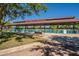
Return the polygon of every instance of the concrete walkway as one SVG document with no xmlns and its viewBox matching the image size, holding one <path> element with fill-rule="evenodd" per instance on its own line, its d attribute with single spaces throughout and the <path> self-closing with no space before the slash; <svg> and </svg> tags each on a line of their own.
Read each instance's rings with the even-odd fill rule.
<svg viewBox="0 0 79 59">
<path fill-rule="evenodd" d="M 35 55 L 39 55 L 38 52 L 41 53 L 40 52 L 40 51 L 35 52 L 37 51 L 30 52 L 32 51 L 29 51 L 29 50 L 37 45 L 40 45 L 41 47 L 42 43 L 38 42 L 34 42 L 36 43 L 33 43 L 25 45 L 20 46 L 7 49 L 3 50 L 0 50 L 0 56 L 19 56 L 17 55 L 21 56 L 19 55 L 23 56 L 27 55 L 26 56 L 30 55 L 28 56 Z"/>
<path fill-rule="evenodd" d="M 47 37 L 52 36 L 50 35 L 55 35 L 64 36 L 75 37 L 79 37 L 79 34 L 61 34 L 49 33 L 44 33 L 44 36 Z"/>
</svg>

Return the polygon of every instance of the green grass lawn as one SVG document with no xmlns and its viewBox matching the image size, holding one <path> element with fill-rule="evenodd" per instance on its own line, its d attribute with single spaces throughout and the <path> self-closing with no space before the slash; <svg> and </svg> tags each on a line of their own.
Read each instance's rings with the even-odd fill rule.
<svg viewBox="0 0 79 59">
<path fill-rule="evenodd" d="M 41 39 L 34 39 L 27 36 L 24 37 L 15 35 L 16 36 L 7 37 L 9 38 L 3 38 L 8 41 L 2 41 L 4 42 L 0 43 L 0 50 L 9 48 L 22 45 L 27 44 L 38 41 L 39 40 Z M 0 38 L 0 40 L 1 40 L 1 39 Z"/>
</svg>

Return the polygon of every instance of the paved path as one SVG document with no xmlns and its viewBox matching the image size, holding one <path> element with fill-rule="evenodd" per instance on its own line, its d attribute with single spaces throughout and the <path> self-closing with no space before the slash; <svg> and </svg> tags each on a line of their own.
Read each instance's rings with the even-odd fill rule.
<svg viewBox="0 0 79 59">
<path fill-rule="evenodd" d="M 25 49 L 21 51 L 14 52 L 12 53 L 2 55 L 4 56 L 41 56 L 43 54 L 39 51 L 41 50 L 31 51 L 30 52 L 30 47 L 29 49 Z"/>
<path fill-rule="evenodd" d="M 53 35 L 65 36 L 74 37 L 79 37 L 79 34 L 61 34 L 49 33 L 45 33 L 44 36 L 47 37 Z"/>
<path fill-rule="evenodd" d="M 33 49 L 34 47 L 39 45 L 40 46 L 44 45 L 43 44 L 39 42 L 35 42 L 37 43 L 27 44 L 29 45 L 24 45 L 16 47 L 3 50 L 0 50 L 0 55 L 3 56 L 38 56 L 39 55 L 40 57 L 41 53 L 40 50 L 35 50 L 37 51 L 33 50 L 35 51 L 31 51 L 32 47 Z"/>
</svg>

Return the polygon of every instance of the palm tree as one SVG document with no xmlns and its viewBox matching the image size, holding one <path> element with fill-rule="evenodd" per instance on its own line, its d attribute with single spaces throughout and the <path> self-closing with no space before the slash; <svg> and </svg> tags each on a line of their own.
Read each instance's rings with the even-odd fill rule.
<svg viewBox="0 0 79 59">
<path fill-rule="evenodd" d="M 3 27 L 6 26 L 5 24 L 18 17 L 19 17 L 23 18 L 25 15 L 29 16 L 33 14 L 34 13 L 37 15 L 39 15 L 40 10 L 41 11 L 45 11 L 46 13 L 47 8 L 44 4 L 36 3 L 22 3 L 24 4 L 20 3 L 0 3 L 0 29 L 2 32 Z M 7 19 L 9 20 L 6 20 Z"/>
</svg>

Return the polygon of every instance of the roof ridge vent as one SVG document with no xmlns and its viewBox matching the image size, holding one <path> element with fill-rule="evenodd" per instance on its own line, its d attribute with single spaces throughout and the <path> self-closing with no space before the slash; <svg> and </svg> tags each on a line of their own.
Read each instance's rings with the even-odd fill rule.
<svg viewBox="0 0 79 59">
<path fill-rule="evenodd" d="M 70 19 L 74 19 L 76 17 L 72 16 L 68 16 L 70 17 L 66 17 L 58 18 L 50 18 L 45 20 L 61 20 Z"/>
</svg>

